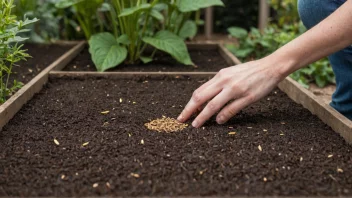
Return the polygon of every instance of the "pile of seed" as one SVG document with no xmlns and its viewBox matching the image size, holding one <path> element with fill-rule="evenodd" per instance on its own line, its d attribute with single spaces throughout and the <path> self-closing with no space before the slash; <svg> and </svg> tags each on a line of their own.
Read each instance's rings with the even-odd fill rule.
<svg viewBox="0 0 352 198">
<path fill-rule="evenodd" d="M 172 132 L 182 131 L 184 129 L 189 125 L 182 123 L 173 118 L 165 117 L 163 115 L 163 118 L 154 120 L 148 123 L 145 123 L 145 126 L 150 130 L 161 132 L 171 133 Z"/>
</svg>

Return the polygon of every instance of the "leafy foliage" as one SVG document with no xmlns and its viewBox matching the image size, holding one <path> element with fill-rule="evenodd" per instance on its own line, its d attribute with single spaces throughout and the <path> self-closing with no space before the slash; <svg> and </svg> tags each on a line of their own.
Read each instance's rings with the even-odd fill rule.
<svg viewBox="0 0 352 198">
<path fill-rule="evenodd" d="M 113 0 L 105 2 L 102 0 L 59 0 L 56 5 L 60 9 L 74 8 L 80 25 L 84 31 L 86 37 L 89 41 L 92 58 L 96 66 L 99 71 L 104 71 L 120 64 L 123 62 L 130 63 L 141 61 L 145 63 L 152 61 L 156 51 L 160 50 L 169 54 L 178 61 L 186 65 L 193 65 L 186 47 L 184 40 L 195 36 L 197 32 L 197 21 L 190 20 L 196 10 L 196 19 L 199 19 L 199 9 L 210 6 L 223 5 L 222 0 L 202 0 L 198 1 L 182 0 L 132 0 L 128 1 L 124 0 Z M 154 49 L 153 53 L 146 55 L 146 50 L 149 46 Z M 99 29 L 93 25 L 98 24 Z"/>
<path fill-rule="evenodd" d="M 9 81 L 12 71 L 13 66 L 19 61 L 29 57 L 29 56 L 25 51 L 21 49 L 23 45 L 20 45 L 17 43 L 27 40 L 17 34 L 29 31 L 28 29 L 23 28 L 37 21 L 37 19 L 31 19 L 33 20 L 26 19 L 23 21 L 17 20 L 15 15 L 12 15 L 12 10 L 14 6 L 14 0 L 2 0 L 0 7 L 0 71 L 0 104 L 4 103 L 9 96 L 22 86 L 22 83 L 15 80 L 11 86 L 10 85 Z"/>
</svg>

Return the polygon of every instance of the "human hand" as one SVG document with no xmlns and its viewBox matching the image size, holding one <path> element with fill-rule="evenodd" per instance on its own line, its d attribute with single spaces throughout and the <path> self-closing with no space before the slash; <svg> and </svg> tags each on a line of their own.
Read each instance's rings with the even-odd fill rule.
<svg viewBox="0 0 352 198">
<path fill-rule="evenodd" d="M 196 90 L 194 92 L 192 97 L 178 118 L 179 122 L 186 122 L 191 116 L 194 113 L 206 104 L 205 108 L 201 112 L 192 123 L 192 126 L 198 128 L 202 126 L 207 120 L 217 112 L 221 110 L 218 114 L 216 119 L 218 124 L 224 124 L 232 117 L 236 115 L 239 111 L 270 93 L 285 76 L 279 74 L 271 64 L 270 61 L 263 60 L 254 61 L 239 65 L 223 69 L 219 72 L 209 81 L 204 84 Z M 223 108 L 222 107 L 231 100 L 235 100 Z"/>
</svg>

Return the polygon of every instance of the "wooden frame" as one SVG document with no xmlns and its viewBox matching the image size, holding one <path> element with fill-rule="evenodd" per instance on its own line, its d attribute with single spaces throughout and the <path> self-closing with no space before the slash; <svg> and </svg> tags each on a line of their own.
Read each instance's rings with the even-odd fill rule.
<svg viewBox="0 0 352 198">
<path fill-rule="evenodd" d="M 4 125 L 5 126 L 10 119 L 17 113 L 26 102 L 32 98 L 35 93 L 39 92 L 46 83 L 48 79 L 49 73 L 52 69 L 64 67 L 66 65 L 83 49 L 85 42 L 80 42 L 75 46 L 55 61 L 24 86 L 19 90 L 3 104 L 0 107 L 0 131 Z"/>
<path fill-rule="evenodd" d="M 2 128 L 17 112 L 34 94 L 40 91 L 43 86 L 48 80 L 49 75 L 52 77 L 61 77 L 65 76 L 74 77 L 87 77 L 92 76 L 122 78 L 129 78 L 132 76 L 148 75 L 147 76 L 173 75 L 196 76 L 212 76 L 216 74 L 216 72 L 108 72 L 104 73 L 94 72 L 70 72 L 60 71 L 74 58 L 82 51 L 86 44 L 85 42 L 81 42 L 76 46 L 56 61 L 30 82 L 19 91 L 8 101 L 0 107 L 0 128 Z M 301 104 L 306 108 L 316 115 L 325 123 L 342 136 L 348 143 L 352 144 L 352 121 L 342 115 L 299 84 L 289 77 L 280 83 L 278 87 L 288 95 L 293 100 L 297 103 Z M 210 49 L 218 49 L 221 55 L 229 65 L 234 65 L 242 63 L 238 59 L 223 46 L 218 44 L 187 43 L 189 49 L 205 48 Z"/>
</svg>

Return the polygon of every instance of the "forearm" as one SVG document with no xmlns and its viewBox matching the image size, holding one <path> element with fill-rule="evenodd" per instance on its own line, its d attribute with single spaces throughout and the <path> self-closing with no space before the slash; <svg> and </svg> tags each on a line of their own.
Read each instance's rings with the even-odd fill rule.
<svg viewBox="0 0 352 198">
<path fill-rule="evenodd" d="M 279 74 L 282 79 L 291 73 L 309 64 L 329 55 L 342 49 L 352 44 L 352 0 L 349 0 L 331 15 L 319 24 L 302 35 L 284 46 L 269 56 L 263 59 L 274 64 L 275 69 Z"/>
</svg>

